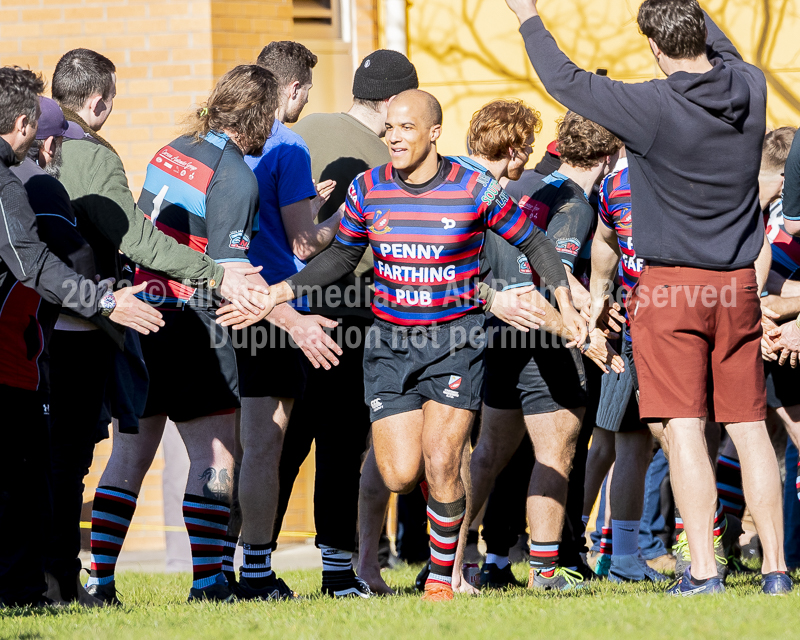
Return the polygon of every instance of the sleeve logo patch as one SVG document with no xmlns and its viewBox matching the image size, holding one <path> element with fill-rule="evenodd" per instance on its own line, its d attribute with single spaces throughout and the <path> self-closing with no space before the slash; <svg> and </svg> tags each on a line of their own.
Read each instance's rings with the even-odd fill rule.
<svg viewBox="0 0 800 640">
<path fill-rule="evenodd" d="M 371 233 L 381 235 L 389 232 L 393 229 L 388 226 L 390 210 L 384 211 L 377 210 L 373 215 L 372 224 L 368 228 Z"/>
<path fill-rule="evenodd" d="M 556 250 L 560 253 L 564 253 L 569 255 L 576 256 L 580 253 L 581 245 L 577 238 L 573 237 L 556 241 Z"/>
<path fill-rule="evenodd" d="M 529 262 L 526 256 L 520 255 L 517 259 L 519 267 L 519 274 L 531 274 L 532 272 Z"/>
<path fill-rule="evenodd" d="M 357 203 L 357 192 L 356 187 L 354 182 L 352 183 L 351 183 L 348 189 L 348 195 L 354 203 Z"/>
<path fill-rule="evenodd" d="M 239 230 L 229 233 L 230 242 L 229 247 L 233 249 L 237 249 L 245 251 L 249 250 L 250 238 L 243 230 Z"/>
<path fill-rule="evenodd" d="M 547 226 L 547 221 L 550 209 L 550 207 L 539 201 L 531 199 L 529 196 L 523 196 L 520 200 L 519 206 L 530 221 L 542 230 L 546 230 Z"/>
</svg>

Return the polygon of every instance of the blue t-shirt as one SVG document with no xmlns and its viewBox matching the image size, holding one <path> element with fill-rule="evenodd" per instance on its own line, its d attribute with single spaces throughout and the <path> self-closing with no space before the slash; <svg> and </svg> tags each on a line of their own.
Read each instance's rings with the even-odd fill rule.
<svg viewBox="0 0 800 640">
<path fill-rule="evenodd" d="M 251 242 L 248 256 L 252 264 L 263 267 L 261 274 L 268 284 L 276 284 L 295 274 L 304 267 L 305 263 L 294 255 L 284 229 L 280 208 L 317 195 L 312 177 L 310 152 L 302 138 L 276 119 L 260 157 L 246 156 L 245 161 L 257 177 L 260 204 L 259 215 L 259 232 Z"/>
</svg>

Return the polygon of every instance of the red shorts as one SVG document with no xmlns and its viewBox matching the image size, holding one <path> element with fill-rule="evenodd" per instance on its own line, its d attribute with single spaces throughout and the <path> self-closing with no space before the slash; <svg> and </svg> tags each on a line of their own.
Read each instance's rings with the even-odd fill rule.
<svg viewBox="0 0 800 640">
<path fill-rule="evenodd" d="M 760 353 L 761 313 L 754 268 L 726 272 L 680 267 L 660 267 L 646 266 L 628 306 L 632 324 L 632 345 L 640 387 L 640 414 L 642 420 L 707 417 L 711 421 L 734 423 L 760 421 L 766 419 L 766 392 L 763 366 Z"/>
</svg>

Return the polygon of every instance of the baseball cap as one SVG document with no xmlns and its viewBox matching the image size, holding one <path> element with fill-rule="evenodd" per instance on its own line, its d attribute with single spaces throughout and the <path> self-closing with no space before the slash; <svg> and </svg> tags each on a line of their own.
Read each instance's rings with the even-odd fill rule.
<svg viewBox="0 0 800 640">
<path fill-rule="evenodd" d="M 43 140 L 53 136 L 63 136 L 67 130 L 68 124 L 60 107 L 54 100 L 40 95 L 39 102 L 41 113 L 38 123 L 38 129 L 36 135 L 36 140 Z"/>
</svg>

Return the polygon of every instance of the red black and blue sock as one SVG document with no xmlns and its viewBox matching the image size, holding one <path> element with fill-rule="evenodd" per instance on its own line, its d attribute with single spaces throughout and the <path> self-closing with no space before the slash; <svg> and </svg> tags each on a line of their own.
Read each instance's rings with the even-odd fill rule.
<svg viewBox="0 0 800 640">
<path fill-rule="evenodd" d="M 91 573 L 86 586 L 108 584 L 114 581 L 115 566 L 136 508 L 137 494 L 124 489 L 111 486 L 99 486 L 95 492 L 93 504 L 91 530 Z"/>
<path fill-rule="evenodd" d="M 719 503 L 722 507 L 724 512 L 741 519 L 744 513 L 745 503 L 742 485 L 741 467 L 739 461 L 726 456 L 720 455 L 717 465 L 716 474 L 716 484 Z"/>
<path fill-rule="evenodd" d="M 715 514 L 713 528 L 713 536 L 716 537 L 721 536 L 725 530 L 727 522 L 725 513 L 721 504 L 718 502 Z"/>
<path fill-rule="evenodd" d="M 449 503 L 440 503 L 429 495 L 427 510 L 430 528 L 431 570 L 427 582 L 451 584 L 454 563 L 461 525 L 465 516 L 466 504 L 466 496 Z"/>
<path fill-rule="evenodd" d="M 556 541 L 552 542 L 539 542 L 531 540 L 530 547 L 530 566 L 539 573 L 545 577 L 552 577 L 558 564 L 559 556 L 559 548 L 560 542 Z"/>
<path fill-rule="evenodd" d="M 601 535 L 599 547 L 600 554 L 607 555 L 612 555 L 613 551 L 613 544 L 612 529 L 609 527 L 601 527 Z"/>
<path fill-rule="evenodd" d="M 193 589 L 202 589 L 214 584 L 222 573 L 222 558 L 230 514 L 230 506 L 222 501 L 185 493 L 183 504 L 183 515 L 190 541 L 193 569 Z"/>
</svg>

